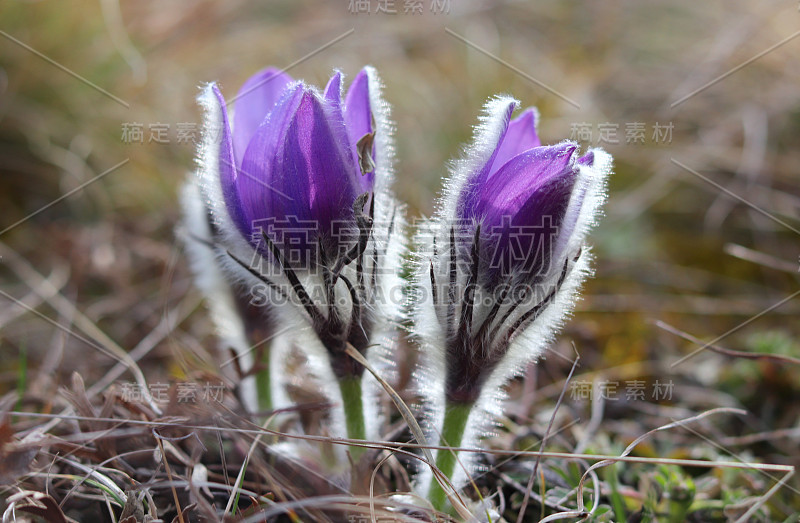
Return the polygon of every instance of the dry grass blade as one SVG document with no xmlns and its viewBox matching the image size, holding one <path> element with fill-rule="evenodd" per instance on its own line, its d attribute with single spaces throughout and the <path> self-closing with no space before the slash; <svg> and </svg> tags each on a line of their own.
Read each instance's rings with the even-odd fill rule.
<svg viewBox="0 0 800 523">
<path fill-rule="evenodd" d="M 27 282 L 31 289 L 61 314 L 72 318 L 75 325 L 93 339 L 97 341 L 107 354 L 124 364 L 132 373 L 137 383 L 141 387 L 150 407 L 156 412 L 160 414 L 161 410 L 148 392 L 147 382 L 141 369 L 125 350 L 100 329 L 94 322 L 77 309 L 75 305 L 66 298 L 53 286 L 52 282 L 39 273 L 23 258 L 15 251 L 0 241 L 0 256 L 7 260 L 9 266 L 19 277 L 23 281 Z"/>
<path fill-rule="evenodd" d="M 725 252 L 730 255 L 765 267 L 795 275 L 799 272 L 797 264 L 768 254 L 733 243 L 729 243 L 724 246 Z"/>
<path fill-rule="evenodd" d="M 238 488 L 242 482 L 249 462 L 252 455 L 265 433 L 259 433 L 254 439 L 249 448 L 240 468 L 234 484 L 237 488 L 232 491 L 225 508 L 223 512 L 223 517 L 228 514 L 231 510 L 235 501 L 239 495 Z M 266 419 L 262 426 L 262 429 L 266 429 L 271 423 L 274 418 L 274 414 Z"/>
<path fill-rule="evenodd" d="M 375 499 L 374 490 L 374 485 L 376 476 L 378 471 L 384 463 L 393 457 L 393 453 L 389 453 L 384 457 L 375 465 L 371 474 L 370 483 L 369 499 L 370 515 L 372 522 L 376 521 Z"/>
<path fill-rule="evenodd" d="M 116 496 L 116 497 L 124 502 L 127 498 L 126 493 L 113 481 L 107 476 L 101 473 L 94 467 L 87 466 L 73 459 L 63 458 L 59 457 L 59 460 L 65 462 L 76 469 L 82 471 L 87 474 L 83 481 L 90 478 L 98 482 Z"/>
<path fill-rule="evenodd" d="M 173 329 L 181 323 L 202 304 L 202 298 L 198 296 L 191 300 L 182 300 L 178 306 L 165 313 L 158 325 L 133 348 L 128 354 L 132 361 L 137 362 L 151 352 L 158 344 L 172 333 Z M 91 398 L 103 391 L 128 368 L 127 362 L 118 362 L 100 379 L 87 389 L 87 395 Z"/>
<path fill-rule="evenodd" d="M 490 448 L 480 449 L 465 447 L 446 447 L 389 441 L 374 441 L 368 446 L 401 452 L 406 448 L 430 449 L 517 456 L 534 458 L 540 454 L 543 458 L 566 459 L 579 459 L 591 461 L 599 461 L 606 460 L 624 462 L 650 464 L 669 464 L 690 467 L 747 469 L 784 472 L 794 470 L 792 466 L 776 464 L 746 463 L 726 461 L 718 461 L 712 462 L 700 460 L 673 458 L 656 458 L 599 454 L 577 454 L 568 452 L 503 450 Z M 214 425 L 203 425 L 144 420 L 91 417 L 57 414 L 47 414 L 18 411 L 12 411 L 8 413 L 15 416 L 47 419 L 60 418 L 82 421 L 101 421 L 152 427 L 180 428 L 201 431 L 256 435 L 266 433 L 284 437 L 309 441 L 324 442 L 348 446 L 364 442 L 358 440 L 294 434 L 265 429 L 250 429 L 235 427 L 221 427 Z M 722 410 L 741 412 L 741 410 L 724 408 L 707 412 L 716 412 Z M 673 425 L 680 425 L 679 421 Z"/>
<path fill-rule="evenodd" d="M 167 456 L 164 450 L 164 446 L 161 438 L 154 429 L 153 433 L 157 440 L 160 451 L 160 453 L 168 478 L 172 481 L 173 476 Z M 171 489 L 175 506 L 176 506 L 180 523 L 184 523 L 183 514 L 179 498 L 174 486 Z"/>
<path fill-rule="evenodd" d="M 719 354 L 732 357 L 754 360 L 769 360 L 796 365 L 800 365 L 800 358 L 777 354 L 769 354 L 741 351 L 724 348 L 714 344 L 706 343 L 695 337 L 658 319 L 654 324 L 664 330 L 680 337 L 687 341 L 697 344 Z"/>
<path fill-rule="evenodd" d="M 735 523 L 744 523 L 751 520 L 757 510 L 780 489 L 785 486 L 787 481 L 794 475 L 794 470 L 788 472 L 754 504 L 750 508 L 750 509 L 737 519 Z"/>
<path fill-rule="evenodd" d="M 19 299 L 21 303 L 31 308 L 36 309 L 43 303 L 47 302 L 55 292 L 60 292 L 69 280 L 69 268 L 65 265 L 58 265 L 52 269 L 51 274 L 45 279 L 48 283 L 47 287 L 51 291 L 39 293 L 32 291 L 27 295 Z M 19 317 L 26 313 L 26 309 L 22 307 L 14 309 L 9 309 L 0 314 L 0 328 L 12 322 Z"/>
<path fill-rule="evenodd" d="M 583 490 L 581 485 L 576 489 L 578 504 L 578 509 L 553 514 L 541 520 L 540 523 L 565 519 L 580 518 L 584 519 L 593 514 L 599 505 L 600 491 L 600 483 L 595 471 L 590 468 L 584 474 L 591 476 L 594 489 L 593 506 L 589 511 L 585 511 L 583 500 Z M 560 503 L 566 500 L 559 500 Z"/>
</svg>

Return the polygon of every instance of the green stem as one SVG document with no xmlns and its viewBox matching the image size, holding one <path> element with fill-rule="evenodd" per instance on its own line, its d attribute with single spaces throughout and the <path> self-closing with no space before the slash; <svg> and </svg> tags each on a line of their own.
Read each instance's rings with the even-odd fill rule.
<svg viewBox="0 0 800 523">
<path fill-rule="evenodd" d="M 265 410 L 269 411 L 273 409 L 273 406 L 271 390 L 271 377 L 270 354 L 271 348 L 265 351 L 265 368 L 255 374 L 256 385 L 256 391 L 259 410 Z"/>
<path fill-rule="evenodd" d="M 446 407 L 439 445 L 443 447 L 457 447 L 461 446 L 464 433 L 470 413 L 475 405 L 471 403 L 463 404 L 451 404 L 447 403 Z M 452 480 L 457 462 L 457 452 L 441 449 L 437 451 L 436 466 L 448 479 Z M 428 494 L 428 499 L 436 510 L 443 511 L 447 504 L 447 495 L 434 476 L 431 481 Z"/>
<path fill-rule="evenodd" d="M 366 432 L 363 408 L 362 390 L 361 377 L 346 377 L 339 380 L 339 385 L 341 393 L 347 433 L 348 439 L 357 439 L 362 440 L 366 439 Z M 361 456 L 366 449 L 363 447 L 354 446 L 349 448 L 354 463 Z"/>
</svg>

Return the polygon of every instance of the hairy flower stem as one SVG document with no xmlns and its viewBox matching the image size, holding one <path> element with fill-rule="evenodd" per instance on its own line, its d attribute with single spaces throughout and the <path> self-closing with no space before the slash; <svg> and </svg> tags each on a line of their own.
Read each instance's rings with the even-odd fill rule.
<svg viewBox="0 0 800 523">
<path fill-rule="evenodd" d="M 470 413 L 474 407 L 474 403 L 452 403 L 448 402 L 446 406 L 445 415 L 442 427 L 439 445 L 441 447 L 460 447 Z M 447 478 L 452 479 L 457 461 L 457 452 L 441 449 L 437 451 L 436 466 Z M 447 504 L 447 495 L 436 479 L 432 478 L 428 494 L 428 499 L 436 510 L 443 511 Z"/>
<path fill-rule="evenodd" d="M 340 379 L 339 384 L 341 393 L 347 433 L 347 438 L 362 440 L 366 439 L 366 432 L 363 405 L 361 376 L 353 376 Z M 366 449 L 363 447 L 352 446 L 350 449 L 351 457 L 355 463 L 360 457 Z"/>
</svg>

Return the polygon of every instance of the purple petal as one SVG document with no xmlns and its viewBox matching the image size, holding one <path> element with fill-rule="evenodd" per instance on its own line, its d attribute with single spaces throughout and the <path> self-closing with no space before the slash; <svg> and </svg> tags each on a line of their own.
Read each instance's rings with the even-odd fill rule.
<svg viewBox="0 0 800 523">
<path fill-rule="evenodd" d="M 577 178 L 570 202 L 564 213 L 564 217 L 559 226 L 557 239 L 552 247 L 554 259 L 562 259 L 570 243 L 570 239 L 575 231 L 578 220 L 580 217 L 589 188 L 589 181 L 581 172 Z"/>
<path fill-rule="evenodd" d="M 498 109 L 498 114 L 489 115 L 493 118 L 501 117 L 504 126 L 499 135 L 498 142 L 494 146 L 492 152 L 483 166 L 469 181 L 465 187 L 460 197 L 458 206 L 461 217 L 466 217 L 474 215 L 477 203 L 481 196 L 481 192 L 488 181 L 491 173 L 491 169 L 494 163 L 503 138 L 507 131 L 511 115 L 517 106 L 517 102 L 510 99 L 506 105 Z"/>
<path fill-rule="evenodd" d="M 557 244 L 553 254 L 557 259 L 565 255 L 567 249 L 570 243 L 571 238 L 574 234 L 579 220 L 583 211 L 583 207 L 587 200 L 587 196 L 593 188 L 596 181 L 593 169 L 596 157 L 594 150 L 589 150 L 586 154 L 578 159 L 576 163 L 581 166 L 571 200 L 560 229 Z"/>
<path fill-rule="evenodd" d="M 372 115 L 370 106 L 369 89 L 369 78 L 366 70 L 362 70 L 357 74 L 348 90 L 345 103 L 345 119 L 351 141 L 354 145 L 364 135 L 373 131 L 372 122 Z"/>
<path fill-rule="evenodd" d="M 350 152 L 351 156 L 351 160 L 354 166 L 358 166 L 358 156 L 354 145 L 349 147 L 350 141 L 349 134 L 347 130 L 344 114 L 344 109 L 341 98 L 342 88 L 342 80 L 343 76 L 340 71 L 336 71 L 329 81 L 326 87 L 323 95 L 326 101 L 331 106 L 332 114 L 331 122 L 333 128 L 337 135 L 337 139 L 343 144 L 349 144 L 345 146 Z M 364 192 L 371 190 L 371 182 L 369 187 L 364 188 Z"/>
<path fill-rule="evenodd" d="M 259 243 L 257 227 L 273 216 L 274 199 L 284 199 L 289 203 L 295 202 L 294 197 L 287 194 L 275 184 L 272 163 L 279 153 L 285 139 L 285 135 L 304 91 L 304 86 L 300 82 L 286 91 L 266 120 L 258 129 L 252 138 L 244 154 L 237 181 L 237 190 L 241 202 L 242 212 L 247 225 L 246 237 L 256 244 Z"/>
<path fill-rule="evenodd" d="M 335 106 L 341 107 L 342 77 L 342 72 L 336 71 L 327 84 L 324 91 L 324 98 Z"/>
<path fill-rule="evenodd" d="M 366 69 L 362 69 L 355 77 L 346 95 L 344 117 L 351 146 L 357 157 L 357 151 L 356 146 L 364 135 L 374 132 L 372 109 L 370 105 L 369 75 Z M 361 176 L 361 187 L 366 192 L 372 189 L 374 177 L 374 171 Z M 371 153 L 374 160 L 376 151 L 374 144 Z"/>
<path fill-rule="evenodd" d="M 356 174 L 345 142 L 336 130 L 335 111 L 301 83 L 296 88 L 287 92 L 254 137 L 243 159 L 242 175 L 239 180 L 239 190 L 246 216 L 254 222 L 271 219 L 288 225 L 301 232 L 293 241 L 298 250 L 306 250 L 313 247 L 317 235 L 321 234 L 332 241 L 334 221 L 352 219 L 352 206 L 357 194 Z"/>
<path fill-rule="evenodd" d="M 237 161 L 237 166 L 241 165 L 241 162 L 250 140 L 254 135 L 257 129 L 264 121 L 280 97 L 286 86 L 292 82 L 292 78 L 280 70 L 273 68 L 267 68 L 250 77 L 241 87 L 235 100 L 233 126 L 233 146 Z"/>
<path fill-rule="evenodd" d="M 228 212 L 238 229 L 245 235 L 249 235 L 249 223 L 242 209 L 237 188 L 237 172 L 230 126 L 224 97 L 215 83 L 212 87 L 212 92 L 219 106 L 220 114 L 220 127 L 218 142 L 218 169 L 222 193 Z"/>
<path fill-rule="evenodd" d="M 550 260 L 558 230 L 564 218 L 577 175 L 574 163 L 575 144 L 565 143 L 556 146 L 535 148 L 518 155 L 505 164 L 484 186 L 472 218 L 483 222 L 483 237 L 491 246 L 487 253 L 491 260 L 489 271 L 490 277 L 493 281 L 513 271 L 534 274 L 542 270 Z"/>
<path fill-rule="evenodd" d="M 482 188 L 476 211 L 478 217 L 489 212 L 514 216 L 528 201 L 531 195 L 551 181 L 574 173 L 574 155 L 577 145 L 566 142 L 559 145 L 535 148 L 518 155 L 501 168 Z"/>
<path fill-rule="evenodd" d="M 511 121 L 499 147 L 491 169 L 492 173 L 497 171 L 511 159 L 519 154 L 532 148 L 541 146 L 541 142 L 536 132 L 537 111 L 533 108 L 528 108 L 519 116 Z"/>
</svg>

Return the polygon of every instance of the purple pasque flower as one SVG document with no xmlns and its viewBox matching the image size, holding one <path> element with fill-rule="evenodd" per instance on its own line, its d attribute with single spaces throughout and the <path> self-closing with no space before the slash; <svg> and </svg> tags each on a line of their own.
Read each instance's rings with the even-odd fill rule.
<svg viewBox="0 0 800 523">
<path fill-rule="evenodd" d="M 577 289 L 588 272 L 588 249 L 583 249 L 584 238 L 604 198 L 604 184 L 612 163 L 609 155 L 597 148 L 579 158 L 577 144 L 567 141 L 551 146 L 542 146 L 536 131 L 538 112 L 531 107 L 512 120 L 517 101 L 501 96 L 487 103 L 484 118 L 464 156 L 455 163 L 436 214 L 418 234 L 419 262 L 416 278 L 415 330 L 423 346 L 424 365 L 419 369 L 421 390 L 433 407 L 433 427 L 440 427 L 446 412 L 454 406 L 473 406 L 461 444 L 467 444 L 478 436 L 487 420 L 485 412 L 498 413 L 502 385 L 528 362 L 538 357 L 572 306 Z"/>
<path fill-rule="evenodd" d="M 216 86 L 210 87 L 221 109 L 221 132 L 218 156 L 219 180 L 227 209 L 238 231 L 265 254 L 270 254 L 261 232 L 267 232 L 271 240 L 293 250 L 290 257 L 313 264 L 317 261 L 316 249 L 320 241 L 329 250 L 336 252 L 343 234 L 337 227 L 356 226 L 353 206 L 360 194 L 372 192 L 374 186 L 374 147 L 364 151 L 363 141 L 373 142 L 372 115 L 370 111 L 367 70 L 360 73 L 348 92 L 345 103 L 341 98 L 342 73 L 335 73 L 323 93 L 301 82 L 293 82 L 289 76 L 274 69 L 266 69 L 247 80 L 235 99 L 233 117 L 229 124 L 223 96 Z M 368 157 L 359 162 L 359 152 Z"/>
<path fill-rule="evenodd" d="M 393 157 L 388 109 L 381 97 L 381 84 L 375 71 L 368 66 L 356 75 L 345 95 L 342 74 L 336 71 L 323 91 L 274 69 L 265 69 L 247 80 L 231 103 L 234 111 L 229 116 L 225 99 L 217 86 L 211 83 L 198 98 L 206 113 L 204 140 L 200 150 L 200 184 L 219 234 L 216 238 L 226 255 L 226 271 L 246 289 L 263 284 L 283 330 L 290 330 L 293 343 L 311 356 L 310 364 L 333 396 L 337 396 L 336 381 L 361 379 L 364 368 L 345 352 L 349 344 L 365 355 L 369 346 L 384 345 L 400 307 L 399 300 L 385 299 L 396 286 L 402 251 L 402 218 L 390 189 Z M 257 289 L 260 302 L 266 291 Z"/>
</svg>

